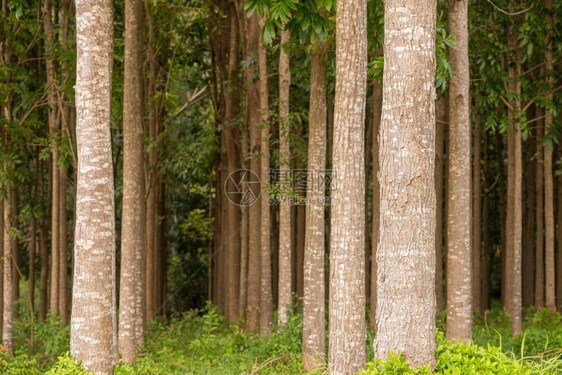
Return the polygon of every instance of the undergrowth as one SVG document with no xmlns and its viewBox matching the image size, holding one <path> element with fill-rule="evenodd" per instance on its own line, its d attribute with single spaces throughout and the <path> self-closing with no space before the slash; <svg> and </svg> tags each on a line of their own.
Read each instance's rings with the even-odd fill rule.
<svg viewBox="0 0 562 375">
<path fill-rule="evenodd" d="M 215 307 L 209 305 L 203 310 L 193 311 L 171 318 L 169 322 L 157 321 L 150 324 L 147 334 L 147 339 L 135 365 L 119 363 L 115 366 L 115 375 L 168 374 L 204 374 L 215 375 L 242 374 L 246 375 L 263 374 L 304 374 L 301 364 L 302 316 L 292 315 L 289 322 L 281 331 L 274 327 L 274 333 L 264 338 L 246 332 L 238 325 L 227 325 Z M 447 374 L 551 374 L 562 373 L 562 318 L 561 314 L 530 310 L 524 315 L 524 332 L 513 339 L 509 334 L 509 318 L 497 305 L 491 312 L 476 320 L 473 332 L 473 344 L 454 344 L 446 339 L 441 331 L 436 332 L 438 343 L 434 373 Z M 31 324 L 23 308 L 14 328 L 15 357 L 10 358 L 0 353 L 0 374 L 29 375 L 41 374 L 58 375 L 87 375 L 68 355 L 69 329 L 56 320 Z M 373 334 L 369 332 L 367 347 L 369 363 L 362 375 L 385 374 L 431 374 L 428 368 L 412 370 L 400 355 L 392 355 L 388 361 L 372 361 L 372 346 Z M 317 373 L 325 373 L 326 367 L 324 362 Z"/>
</svg>

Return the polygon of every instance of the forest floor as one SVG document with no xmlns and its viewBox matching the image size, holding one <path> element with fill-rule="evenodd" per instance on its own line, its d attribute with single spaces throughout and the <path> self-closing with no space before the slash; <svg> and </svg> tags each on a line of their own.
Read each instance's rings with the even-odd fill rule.
<svg viewBox="0 0 562 375">
<path fill-rule="evenodd" d="M 300 374 L 304 372 L 301 366 L 301 341 L 302 315 L 293 315 L 284 330 L 263 338 L 245 332 L 237 325 L 226 325 L 216 308 L 208 306 L 203 310 L 193 311 L 172 318 L 167 322 L 157 320 L 151 323 L 147 335 L 147 341 L 135 365 L 118 364 L 115 369 L 116 375 L 149 374 Z M 456 374 L 562 374 L 562 314 L 530 309 L 524 313 L 524 333 L 512 339 L 509 334 L 509 319 L 497 303 L 492 310 L 476 320 L 473 330 L 474 345 L 456 345 L 444 339 L 442 331 L 438 331 L 437 365 L 434 373 Z M 41 374 L 87 374 L 74 365 L 69 355 L 69 326 L 63 327 L 56 321 L 31 323 L 28 310 L 21 305 L 20 314 L 14 325 L 15 358 L 9 358 L 0 353 L 0 373 L 28 375 Z M 367 347 L 369 363 L 364 375 L 385 374 L 431 373 L 426 369 L 417 371 L 409 370 L 406 363 L 398 356 L 387 362 L 373 362 L 372 345 L 373 334 L 369 333 Z M 322 364 L 317 373 L 324 373 L 327 364 Z M 437 326 L 443 327 L 443 319 Z"/>
</svg>

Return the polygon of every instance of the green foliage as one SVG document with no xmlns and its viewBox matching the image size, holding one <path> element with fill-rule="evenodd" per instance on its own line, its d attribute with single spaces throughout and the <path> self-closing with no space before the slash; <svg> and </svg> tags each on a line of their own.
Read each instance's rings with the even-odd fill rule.
<svg viewBox="0 0 562 375">
<path fill-rule="evenodd" d="M 84 370 L 81 365 L 80 362 L 76 363 L 72 358 L 69 352 L 67 352 L 60 356 L 55 366 L 48 371 L 45 375 L 91 375 L 94 373 Z"/>
</svg>

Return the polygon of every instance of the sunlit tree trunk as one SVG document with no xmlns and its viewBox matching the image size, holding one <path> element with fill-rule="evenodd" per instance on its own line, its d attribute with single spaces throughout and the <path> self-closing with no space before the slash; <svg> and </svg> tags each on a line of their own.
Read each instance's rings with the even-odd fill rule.
<svg viewBox="0 0 562 375">
<path fill-rule="evenodd" d="M 282 179 L 288 174 L 290 166 L 290 150 L 289 139 L 290 135 L 289 116 L 289 91 L 291 82 L 290 59 L 288 50 L 289 46 L 290 34 L 289 30 L 283 30 L 281 33 L 279 65 L 279 129 L 280 151 L 280 175 Z M 280 328 L 288 322 L 288 315 L 291 303 L 291 261 L 292 257 L 291 240 L 291 209 L 289 200 L 280 201 L 279 247 L 279 277 L 278 322 Z"/>
<path fill-rule="evenodd" d="M 118 350 L 122 357 L 122 361 L 128 363 L 134 363 L 136 354 L 143 342 L 144 324 L 144 280 L 145 273 L 140 271 L 145 268 L 145 203 L 142 110 L 142 63 L 143 49 L 142 45 L 143 25 L 142 1 L 138 0 L 126 0 L 125 5 L 125 45 L 123 107 L 123 198 L 121 240 L 121 262 L 119 304 L 119 325 Z"/>
<path fill-rule="evenodd" d="M 313 175 L 308 182 L 312 188 L 307 191 L 306 221 L 303 281 L 303 333 L 302 352 L 303 368 L 307 371 L 311 371 L 325 363 L 325 234 L 325 203 L 325 186 L 312 181 Z M 327 42 L 316 42 L 311 52 L 310 95 L 309 128 L 308 163 L 308 170 L 323 173 L 326 163 L 326 90 L 328 53 L 328 47 Z"/>
<path fill-rule="evenodd" d="M 375 359 L 385 359 L 392 353 L 402 353 L 412 366 L 435 365 L 435 335 L 435 187 L 434 175 L 435 155 L 435 50 L 436 0 L 414 1 L 386 0 L 385 11 L 383 98 L 381 127 L 379 136 L 380 228 L 379 246 L 377 250 L 377 332 L 374 342 Z"/>
<path fill-rule="evenodd" d="M 115 241 L 114 194 L 110 120 L 113 44 L 113 3 L 106 0 L 77 0 L 76 5 L 76 23 L 77 65 L 75 90 L 77 119 L 76 132 L 78 159 L 74 256 L 75 257 L 70 340 L 70 350 L 74 360 L 81 361 L 84 368 L 97 374 L 111 374 L 116 358 L 116 348 Z"/>
<path fill-rule="evenodd" d="M 366 339 L 365 304 L 365 200 L 364 141 L 367 65 L 367 32 L 366 27 L 367 13 L 366 0 L 342 0 L 337 3 L 336 32 L 336 85 L 334 118 L 333 169 L 335 173 L 336 186 L 332 193 L 331 211 L 329 317 L 329 360 L 328 365 L 330 374 L 354 374 L 363 369 L 366 361 L 365 343 Z"/>
</svg>

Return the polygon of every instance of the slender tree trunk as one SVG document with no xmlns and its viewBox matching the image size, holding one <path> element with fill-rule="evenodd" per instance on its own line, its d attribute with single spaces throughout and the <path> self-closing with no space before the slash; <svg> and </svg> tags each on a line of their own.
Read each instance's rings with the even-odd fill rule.
<svg viewBox="0 0 562 375">
<path fill-rule="evenodd" d="M 536 156 L 537 163 L 536 170 L 535 186 L 536 198 L 536 232 L 535 279 L 535 307 L 541 310 L 544 306 L 544 246 L 544 206 L 544 174 L 543 161 L 544 157 L 543 153 L 545 149 L 542 144 L 543 136 L 543 129 L 542 120 L 537 121 Z M 537 116 L 542 115 L 541 111 L 537 111 Z"/>
<path fill-rule="evenodd" d="M 486 311 L 490 309 L 491 305 L 490 290 L 491 286 L 490 281 L 490 269 L 492 253 L 490 246 L 490 199 L 489 174 L 489 167 L 488 144 L 489 136 L 487 132 L 485 132 L 484 158 L 483 169 L 484 188 L 483 197 L 482 224 L 483 231 L 482 252 L 482 271 L 481 294 L 481 305 L 482 311 Z"/>
<path fill-rule="evenodd" d="M 332 193 L 330 247 L 330 254 L 329 369 L 330 374 L 354 374 L 363 369 L 366 361 L 365 343 L 366 339 L 365 304 L 365 207 L 364 134 L 366 95 L 367 61 L 367 35 L 366 31 L 367 12 L 365 0 L 342 0 L 337 3 L 336 34 L 336 83 L 334 124 L 333 169 L 336 174 L 336 187 Z"/>
<path fill-rule="evenodd" d="M 386 0 L 385 5 L 385 16 L 384 51 L 385 63 L 381 128 L 379 137 L 380 227 L 380 237 L 377 252 L 378 271 L 377 276 L 377 333 L 374 343 L 375 359 L 389 358 L 390 352 L 403 354 L 405 359 L 413 366 L 434 365 L 435 337 L 435 184 L 434 175 L 435 151 L 435 50 L 436 0 L 414 1 Z M 411 73 L 414 66 L 417 73 L 415 79 Z"/>
<path fill-rule="evenodd" d="M 309 130 L 308 161 L 308 170 L 315 173 L 308 176 L 308 183 L 311 188 L 307 190 L 306 221 L 303 282 L 304 295 L 303 300 L 303 333 L 302 352 L 303 368 L 309 372 L 325 363 L 325 227 L 325 185 L 316 183 L 313 179 L 323 173 L 326 165 L 326 87 L 327 81 L 328 43 L 319 41 L 313 47 L 311 54 Z"/>
<path fill-rule="evenodd" d="M 140 271 L 144 269 L 145 257 L 145 201 L 143 145 L 142 108 L 142 66 L 143 48 L 142 44 L 143 28 L 143 6 L 141 0 L 126 0 L 125 5 L 125 45 L 123 115 L 123 198 L 121 240 L 121 261 L 119 303 L 119 325 L 118 350 L 122 357 L 122 361 L 126 363 L 134 363 L 136 354 L 142 345 L 144 329 L 144 299 L 145 293 L 143 287 L 145 273 Z"/>
<path fill-rule="evenodd" d="M 41 264 L 40 277 L 40 297 L 39 320 L 45 320 L 47 315 L 48 299 L 48 277 L 49 269 L 48 248 L 47 244 L 48 240 L 48 227 L 45 218 L 39 218 L 39 232 L 40 260 Z M 39 200 L 43 201 L 45 193 L 44 188 L 44 163 L 39 159 L 38 169 L 39 171 L 39 180 L 38 184 L 39 196 Z"/>
<path fill-rule="evenodd" d="M 0 293 L 2 294 L 2 298 L 0 301 L 0 321 L 3 325 L 4 300 L 3 296 L 4 290 L 4 262 L 0 260 Z M 3 258 L 4 250 L 4 202 L 3 198 L 0 202 L 0 242 L 2 249 L 0 252 Z"/>
<path fill-rule="evenodd" d="M 444 309 L 443 286 L 443 194 L 443 182 L 444 178 L 443 174 L 444 160 L 445 126 L 448 121 L 448 97 L 442 97 L 436 101 L 436 132 L 435 139 L 436 143 L 435 154 L 435 179 L 436 201 L 436 219 L 435 242 L 436 262 L 435 279 L 436 313 L 440 313 Z"/>
<path fill-rule="evenodd" d="M 536 162 L 532 159 L 536 152 L 536 147 L 533 147 L 536 142 L 531 136 L 528 143 L 529 153 L 532 157 L 528 157 L 527 168 L 527 172 L 525 181 L 526 191 L 526 200 L 525 215 L 526 219 L 525 224 L 523 252 L 523 273 L 522 278 L 523 290 L 522 299 L 524 307 L 530 307 L 534 305 L 535 274 L 535 266 L 534 262 L 535 258 L 535 204 L 536 195 L 535 191 L 536 181 Z"/>
<path fill-rule="evenodd" d="M 238 167 L 239 156 L 238 141 L 238 129 L 236 121 L 239 112 L 238 101 L 239 97 L 237 94 L 238 90 L 239 56 L 238 33 L 236 10 L 231 8 L 230 17 L 230 45 L 228 67 L 228 80 L 226 88 L 225 105 L 225 119 L 226 127 L 225 131 L 228 138 L 226 143 L 227 163 L 227 173 L 229 177 L 235 172 Z M 241 255 L 240 216 L 240 211 L 239 207 L 231 202 L 227 202 L 228 228 L 229 228 L 228 237 L 228 317 L 229 322 L 233 323 L 241 316 L 239 307 L 240 289 L 240 259 Z"/>
<path fill-rule="evenodd" d="M 280 150 L 280 174 L 283 178 L 288 175 L 290 166 L 290 149 L 289 138 L 290 134 L 289 113 L 289 92 L 291 81 L 289 48 L 288 44 L 290 40 L 290 31 L 284 29 L 281 33 L 279 65 L 279 128 Z M 279 247 L 279 272 L 278 325 L 281 327 L 287 323 L 289 311 L 291 304 L 291 261 L 292 257 L 291 240 L 291 210 L 289 198 L 280 202 Z"/>
<path fill-rule="evenodd" d="M 13 317 L 13 305 L 14 301 L 13 297 L 12 278 L 12 269 L 13 263 L 11 246 L 12 242 L 9 234 L 10 230 L 11 201 L 10 197 L 6 197 L 3 201 L 4 226 L 3 241 L 3 294 L 3 313 L 2 336 L 2 350 L 12 357 L 13 353 L 12 331 Z"/>
<path fill-rule="evenodd" d="M 261 201 L 258 199 L 249 206 L 248 241 L 248 265 L 247 288 L 246 321 L 246 329 L 253 330 L 259 327 L 260 286 L 261 265 L 260 256 L 261 244 L 260 246 L 261 222 L 260 216 L 261 210 Z M 261 151 L 261 129 L 260 127 L 259 88 L 256 82 L 252 82 L 256 66 L 246 68 L 245 76 L 248 111 L 248 120 L 250 144 L 250 153 L 253 155 L 260 155 Z M 257 15 L 255 15 L 247 20 L 246 41 L 246 53 L 248 57 L 259 49 L 260 32 Z M 256 176 L 260 176 L 260 160 L 256 157 L 252 157 L 249 162 L 250 171 Z"/>
<path fill-rule="evenodd" d="M 66 325 L 68 322 L 67 286 L 68 280 L 67 245 L 68 247 L 67 232 L 67 223 L 66 200 L 66 189 L 67 169 L 62 167 L 59 171 L 60 184 L 59 185 L 59 267 L 59 279 L 58 284 L 59 290 L 58 294 L 60 298 L 58 300 L 59 304 L 58 308 L 62 324 Z"/>
<path fill-rule="evenodd" d="M 556 311 L 555 272 L 555 233 L 554 210 L 554 191 L 553 162 L 553 149 L 551 149 L 548 142 L 544 148 L 544 153 L 545 203 L 545 258 L 546 304 L 546 308 L 551 311 Z M 553 74 L 553 58 L 552 53 L 553 45 L 551 41 L 552 35 L 549 34 L 546 41 L 547 47 L 545 51 L 545 69 L 548 74 Z M 553 114 L 551 110 L 546 109 L 545 118 L 545 134 L 549 135 L 553 127 Z M 550 90 L 554 90 L 554 80 L 549 76 L 548 81 L 549 85 L 549 92 L 546 96 L 547 101 L 552 102 L 553 98 L 553 94 Z M 552 5 L 552 0 L 547 0 L 547 9 L 551 11 Z M 552 24 L 552 18 L 547 10 L 546 17 L 548 22 Z"/>
<path fill-rule="evenodd" d="M 84 368 L 97 374 L 111 374 L 116 358 L 116 347 L 115 240 L 114 193 L 110 128 L 110 114 L 113 48 L 113 4 L 106 0 L 78 0 L 76 4 L 77 44 L 76 101 L 77 124 L 76 128 L 78 157 L 75 240 L 74 249 L 74 280 L 73 284 L 70 350 L 74 360 L 81 361 Z"/>
<path fill-rule="evenodd" d="M 260 220 L 261 228 L 261 251 L 260 256 L 261 265 L 260 282 L 261 286 L 260 293 L 259 332 L 262 337 L 269 335 L 272 331 L 272 324 L 273 320 L 272 311 L 272 291 L 271 268 L 271 230 L 269 196 L 266 189 L 262 188 L 261 197 L 261 216 Z M 261 131 L 260 176 L 262 182 L 266 184 L 268 180 L 270 171 L 270 163 L 269 140 L 270 136 L 269 123 L 269 108 L 268 93 L 267 70 L 267 49 L 260 36 L 258 57 L 259 69 L 259 95 Z M 263 30 L 265 19 L 260 19 L 260 29 Z"/>
<path fill-rule="evenodd" d="M 18 303 L 20 295 L 20 290 L 19 286 L 21 267 L 19 259 L 19 242 L 18 238 L 11 238 L 12 258 L 12 286 L 13 290 L 12 294 L 13 302 L 12 315 L 13 313 L 13 320 L 18 318 L 18 312 L 19 305 Z M 11 201 L 11 214 L 13 219 L 10 225 L 14 230 L 19 230 L 19 222 L 17 216 L 19 212 L 18 201 L 18 194 L 16 186 L 12 186 L 9 193 Z"/>
<path fill-rule="evenodd" d="M 557 246 L 557 268 L 556 272 L 557 278 L 557 293 L 556 298 L 558 310 L 562 312 L 562 174 L 558 175 L 557 192 L 557 229 L 557 239 L 558 237 Z M 562 158 L 562 146 L 558 145 L 558 159 Z"/>
<path fill-rule="evenodd" d="M 380 216 L 380 187 L 378 175 L 379 171 L 379 138 L 382 106 L 383 94 L 383 88 L 380 82 L 376 79 L 373 83 L 373 119 L 372 159 L 373 171 L 373 197 L 372 225 L 371 260 L 370 258 L 371 267 L 370 320 L 370 328 L 373 333 L 376 329 L 377 290 L 377 252 L 379 240 Z"/>
<path fill-rule="evenodd" d="M 460 340 L 467 341 L 471 339 L 472 314 L 471 289 L 471 213 L 470 132 L 470 108 L 468 46 L 468 0 L 450 0 L 449 5 L 449 25 L 450 31 L 455 37 L 456 47 L 451 48 L 450 53 L 451 63 L 453 67 L 454 75 L 450 82 L 449 97 L 450 114 L 449 141 L 449 175 L 447 197 L 448 202 L 447 225 L 447 338 L 454 341 Z"/>
<path fill-rule="evenodd" d="M 472 310 L 479 314 L 483 311 L 481 304 L 481 260 L 482 256 L 481 243 L 482 236 L 481 227 L 482 188 L 481 181 L 481 132 L 480 119 L 479 116 L 474 120 L 474 128 L 473 167 L 473 197 L 472 201 L 473 205 L 472 210 L 473 214 L 472 219 Z M 480 104 L 479 98 L 477 93 L 475 101 L 475 108 L 478 108 Z"/>
<path fill-rule="evenodd" d="M 295 272 L 296 274 L 296 289 L 298 300 L 301 301 L 304 296 L 304 262 L 306 227 L 306 209 L 305 205 L 300 204 L 293 207 L 291 218 L 293 231 L 295 233 L 290 237 L 294 239 L 291 246 L 295 250 L 296 260 L 295 264 L 296 268 Z M 296 163 L 296 169 L 304 168 L 300 161 Z M 302 191 L 298 193 L 302 195 Z"/>
</svg>

